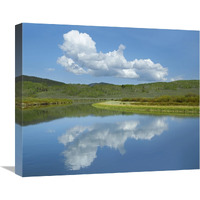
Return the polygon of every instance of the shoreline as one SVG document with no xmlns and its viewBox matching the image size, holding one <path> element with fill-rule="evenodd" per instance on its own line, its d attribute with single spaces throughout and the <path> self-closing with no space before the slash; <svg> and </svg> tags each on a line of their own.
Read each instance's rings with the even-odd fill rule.
<svg viewBox="0 0 200 200">
<path fill-rule="evenodd" d="M 114 110 L 119 111 L 135 113 L 140 114 L 145 114 L 170 115 L 176 115 L 191 116 L 191 115 L 195 116 L 199 116 L 199 106 L 195 106 L 179 105 L 168 106 L 156 105 L 144 105 L 136 104 L 138 105 L 124 104 L 123 102 L 119 101 L 106 101 L 108 102 L 95 103 L 91 105 L 93 106 L 100 109 Z"/>
<path fill-rule="evenodd" d="M 23 97 L 21 102 L 19 99 L 18 99 L 15 104 L 17 108 L 18 107 L 24 109 L 34 107 L 32 108 L 37 107 L 44 106 L 57 105 L 61 105 L 72 104 L 72 100 L 68 99 L 52 99 L 54 98 L 49 99 L 45 98 L 46 99 L 40 98 L 42 99 L 36 98 L 27 98 L 23 99 Z"/>
</svg>

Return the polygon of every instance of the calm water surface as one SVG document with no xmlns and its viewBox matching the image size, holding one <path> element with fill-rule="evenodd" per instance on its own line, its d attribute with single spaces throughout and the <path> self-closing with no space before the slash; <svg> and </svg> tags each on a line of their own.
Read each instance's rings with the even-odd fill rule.
<svg viewBox="0 0 200 200">
<path fill-rule="evenodd" d="M 51 175 L 72 174 L 106 173 L 117 172 L 129 172 L 159 170 L 168 170 L 195 169 L 199 168 L 199 121 L 198 117 L 184 117 L 162 116 L 128 114 L 117 112 L 100 110 L 95 108 L 91 108 L 91 105 L 77 105 L 69 107 L 61 108 L 37 109 L 39 110 L 26 111 L 23 125 L 16 124 L 17 128 L 22 128 L 23 142 L 23 176 Z M 60 117 L 57 113 L 61 113 Z"/>
</svg>

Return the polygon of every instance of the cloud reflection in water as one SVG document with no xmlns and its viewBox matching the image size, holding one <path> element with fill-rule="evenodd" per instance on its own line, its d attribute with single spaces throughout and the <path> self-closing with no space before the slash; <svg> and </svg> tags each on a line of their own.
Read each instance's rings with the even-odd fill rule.
<svg viewBox="0 0 200 200">
<path fill-rule="evenodd" d="M 65 159 L 65 165 L 71 170 L 79 170 L 86 167 L 90 166 L 96 157 L 96 152 L 97 154 L 98 147 L 102 147 L 106 146 L 115 150 L 119 150 L 120 154 L 125 154 L 124 145 L 128 138 L 131 138 L 137 140 L 151 140 L 154 136 L 158 136 L 162 134 L 168 127 L 165 118 L 154 118 L 147 120 L 133 120 L 125 121 L 114 123 L 105 123 L 95 124 L 91 126 L 76 126 L 72 128 L 67 130 L 66 133 L 58 138 L 59 143 L 61 143 L 66 146 L 66 150 L 63 152 Z"/>
</svg>

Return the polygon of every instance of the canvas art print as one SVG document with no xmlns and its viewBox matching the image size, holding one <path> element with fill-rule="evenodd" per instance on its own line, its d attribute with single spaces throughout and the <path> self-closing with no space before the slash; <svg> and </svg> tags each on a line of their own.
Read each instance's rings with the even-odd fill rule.
<svg viewBox="0 0 200 200">
<path fill-rule="evenodd" d="M 16 26 L 16 159 L 15 169 L 17 174 L 24 177 L 33 176 L 63 175 L 105 173 L 151 171 L 174 170 L 199 169 L 199 31 L 108 27 L 64 25 L 38 24 L 23 23 Z"/>
</svg>

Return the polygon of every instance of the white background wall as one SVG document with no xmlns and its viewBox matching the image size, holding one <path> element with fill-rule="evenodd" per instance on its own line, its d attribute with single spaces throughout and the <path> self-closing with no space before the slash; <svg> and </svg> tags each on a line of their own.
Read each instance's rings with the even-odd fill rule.
<svg viewBox="0 0 200 200">
<path fill-rule="evenodd" d="M 45 177 L 23 178 L 17 176 L 13 173 L 1 167 L 4 166 L 14 166 L 14 78 L 15 74 L 14 69 L 14 25 L 18 23 L 24 22 L 66 24 L 87 25 L 119 26 L 126 27 L 159 28 L 200 30 L 200 16 L 198 0 L 183 1 L 173 0 L 164 1 L 154 0 L 149 1 L 147 0 L 131 1 L 125 0 L 121 1 L 113 0 L 58 0 L 54 1 L 48 0 L 26 0 L 7 0 L 0 3 L 0 72 L 0 145 L 0 199 L 35 199 L 33 200 L 42 199 L 105 199 L 165 199 L 169 200 L 174 199 L 199 199 L 199 190 L 200 170 L 184 171 L 154 172 L 136 173 L 93 175 L 63 176 Z"/>
</svg>

